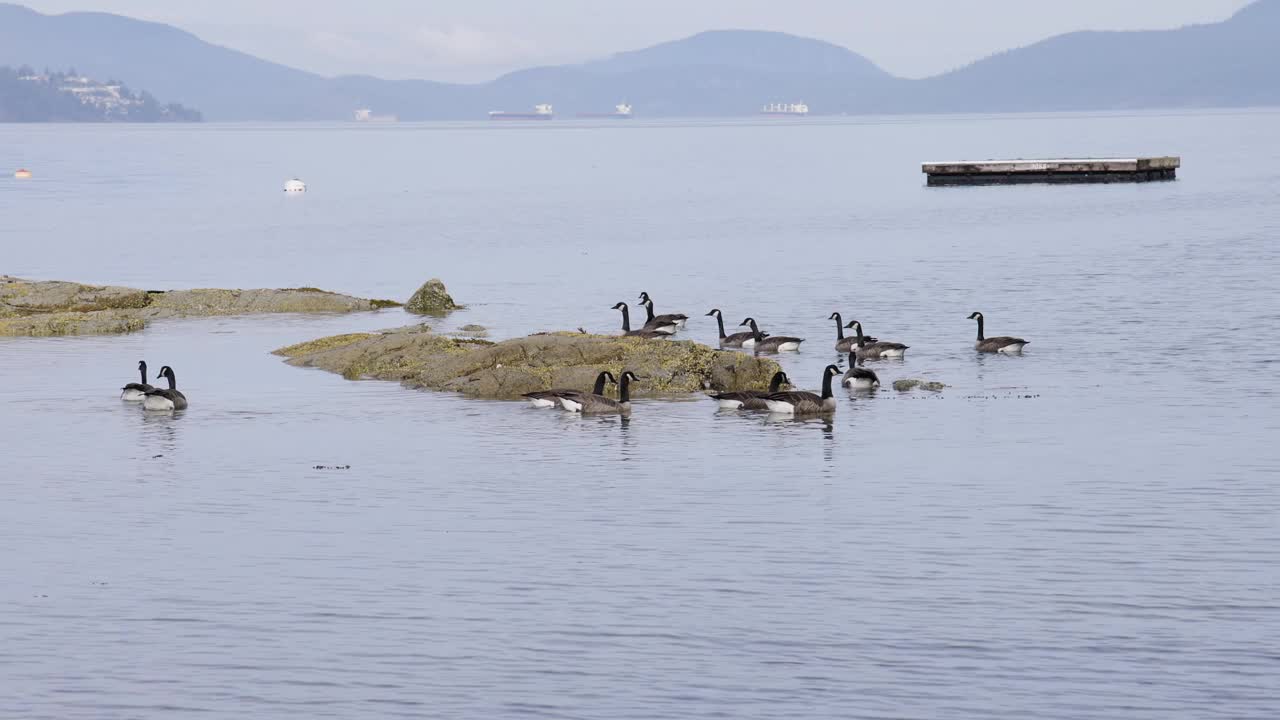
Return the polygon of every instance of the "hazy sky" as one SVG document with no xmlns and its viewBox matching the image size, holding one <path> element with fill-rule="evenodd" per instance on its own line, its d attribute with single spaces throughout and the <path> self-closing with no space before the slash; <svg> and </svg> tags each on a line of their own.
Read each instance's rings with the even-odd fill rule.
<svg viewBox="0 0 1280 720">
<path fill-rule="evenodd" d="M 537 64 L 579 61 L 682 37 L 706 29 L 740 28 L 777 30 L 824 39 L 860 52 L 893 73 L 917 77 L 943 71 L 1003 49 L 1028 44 L 1053 34 L 1082 29 L 1156 29 L 1223 20 L 1250 0 L 811 0 L 411 0 L 12 0 L 45 12 L 101 10 L 175 24 L 213 42 L 322 74 L 367 73 L 385 76 L 467 81 L 487 79 L 507 70 Z"/>
</svg>

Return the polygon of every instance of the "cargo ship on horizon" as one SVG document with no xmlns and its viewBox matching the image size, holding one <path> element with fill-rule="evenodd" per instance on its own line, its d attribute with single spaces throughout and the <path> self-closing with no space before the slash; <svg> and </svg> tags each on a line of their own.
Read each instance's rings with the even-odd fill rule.
<svg viewBox="0 0 1280 720">
<path fill-rule="evenodd" d="M 552 104 L 537 104 L 532 112 L 512 112 L 497 110 L 489 112 L 489 120 L 551 120 L 554 116 Z"/>
<path fill-rule="evenodd" d="M 810 110 L 808 105 L 804 103 L 772 103 L 764 106 L 759 114 L 764 116 L 781 117 L 803 117 L 808 115 Z"/>
<path fill-rule="evenodd" d="M 629 119 L 633 117 L 633 106 L 627 103 L 622 103 L 615 106 L 615 111 L 611 113 L 579 113 L 576 117 L 583 118 L 600 118 L 623 119 Z"/>
</svg>

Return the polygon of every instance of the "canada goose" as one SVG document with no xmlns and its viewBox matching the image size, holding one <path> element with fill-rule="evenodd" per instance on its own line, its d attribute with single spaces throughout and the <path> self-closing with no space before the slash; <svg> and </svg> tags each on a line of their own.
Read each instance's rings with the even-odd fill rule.
<svg viewBox="0 0 1280 720">
<path fill-rule="evenodd" d="M 846 387 L 854 389 L 873 389 L 880 386 L 880 381 L 875 372 L 862 367 L 863 358 L 859 357 L 855 351 L 850 351 L 849 356 L 850 369 L 843 376 L 842 384 Z"/>
<path fill-rule="evenodd" d="M 830 316 L 829 320 L 835 320 L 837 331 L 837 341 L 835 348 L 837 352 L 849 352 L 857 345 L 857 340 L 854 336 L 846 338 L 844 331 L 845 327 L 840 313 L 836 312 Z M 878 339 L 873 337 L 866 337 L 865 340 L 871 343 L 878 342 Z"/>
<path fill-rule="evenodd" d="M 147 392 L 154 390 L 153 386 L 147 383 L 147 365 L 145 361 L 139 361 L 138 368 L 141 378 L 140 383 L 130 383 L 122 388 L 121 399 L 127 402 L 142 402 Z"/>
<path fill-rule="evenodd" d="M 653 302 L 647 292 L 642 292 L 639 297 L 639 302 L 647 308 L 647 325 L 659 325 L 674 324 L 677 328 L 683 329 L 687 322 L 688 316 L 679 313 L 659 315 L 655 317 L 653 307 Z"/>
<path fill-rule="evenodd" d="M 721 409 L 734 410 L 768 410 L 764 399 L 772 394 L 779 392 L 783 384 L 790 384 L 790 380 L 784 372 L 777 372 L 771 380 L 768 391 L 744 391 L 725 393 L 713 395 L 713 399 L 717 400 Z"/>
<path fill-rule="evenodd" d="M 559 405 L 559 396 L 565 394 L 571 394 L 579 391 L 565 389 L 554 389 L 543 391 L 535 391 L 521 396 L 529 400 L 531 405 L 536 408 L 551 408 Z M 600 373 L 595 381 L 592 394 L 603 395 L 606 383 L 617 383 L 614 377 L 610 372 L 606 371 Z"/>
<path fill-rule="evenodd" d="M 168 366 L 163 366 L 156 378 L 168 378 L 168 389 L 153 389 L 145 393 L 143 404 L 143 409 L 161 411 L 186 409 L 189 405 L 185 395 L 176 389 L 176 378 L 172 369 Z"/>
<path fill-rule="evenodd" d="M 973 312 L 968 319 L 977 321 L 978 329 L 977 340 L 974 348 L 980 352 L 1013 354 L 1020 353 L 1029 341 L 1019 338 L 1005 336 L 990 338 L 984 338 L 984 315 L 980 312 Z"/>
<path fill-rule="evenodd" d="M 631 371 L 626 371 L 622 374 L 619 386 L 619 400 L 614 400 L 601 394 L 572 393 L 564 393 L 558 396 L 561 407 L 565 410 L 570 412 L 588 414 L 618 414 L 627 415 L 631 412 L 630 392 L 630 382 L 642 380 Z"/>
<path fill-rule="evenodd" d="M 797 351 L 805 339 L 785 336 L 771 336 L 767 337 L 759 331 L 756 321 L 752 318 L 747 318 L 739 325 L 744 326 L 750 326 L 754 339 L 753 349 L 758 352 L 772 352 Z"/>
<path fill-rule="evenodd" d="M 622 312 L 623 321 L 622 325 L 623 335 L 627 337 L 637 337 L 649 339 L 657 339 L 669 337 L 671 333 L 644 329 L 634 330 L 630 330 L 629 311 L 628 307 L 624 302 L 620 302 L 611 308 Z"/>
<path fill-rule="evenodd" d="M 719 309 L 712 309 L 706 316 L 713 316 L 717 319 L 721 347 L 745 347 L 754 346 L 755 342 L 755 337 L 753 333 L 749 331 L 740 332 L 730 335 L 726 335 L 722 314 Z M 762 333 L 762 337 L 768 337 L 768 333 Z"/>
<path fill-rule="evenodd" d="M 856 329 L 856 347 L 855 352 L 861 357 L 867 359 L 902 358 L 910 347 L 903 344 L 883 341 L 872 341 L 863 335 L 861 323 L 855 320 L 849 323 L 846 327 L 852 329 Z"/>
<path fill-rule="evenodd" d="M 765 400 L 769 412 L 778 414 L 797 415 L 827 414 L 835 412 L 837 404 L 832 392 L 832 379 L 842 373 L 837 365 L 828 365 L 823 374 L 823 387 L 821 395 L 803 391 L 781 392 L 770 394 Z"/>
</svg>

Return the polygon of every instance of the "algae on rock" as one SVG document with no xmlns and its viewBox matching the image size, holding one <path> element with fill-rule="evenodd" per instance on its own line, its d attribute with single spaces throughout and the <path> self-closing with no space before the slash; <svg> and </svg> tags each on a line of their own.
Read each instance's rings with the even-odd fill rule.
<svg viewBox="0 0 1280 720">
<path fill-rule="evenodd" d="M 436 278 L 432 278 L 421 286 L 413 295 L 405 305 L 406 311 L 416 314 L 441 315 L 461 308 L 449 294 L 443 282 Z"/>
<path fill-rule="evenodd" d="M 903 392 L 908 392 L 917 388 L 927 390 L 933 392 L 939 392 L 943 390 L 947 387 L 944 383 L 919 379 L 901 379 L 894 381 L 893 386 L 896 391 Z"/>
<path fill-rule="evenodd" d="M 513 400 L 524 393 L 556 387 L 589 387 L 598 373 L 606 369 L 618 375 L 629 369 L 646 379 L 633 388 L 637 396 L 693 393 L 707 388 L 722 391 L 765 389 L 779 366 L 772 360 L 735 352 L 718 350 L 690 341 L 673 341 L 578 334 L 542 334 L 495 343 L 435 335 L 415 326 L 340 342 L 333 348 L 298 351 L 299 345 L 276 351 L 289 357 L 289 364 L 322 368 L 349 378 L 369 378 L 399 381 L 411 387 L 458 392 L 476 397 Z"/>
<path fill-rule="evenodd" d="M 236 290 L 205 289 L 166 291 L 148 291 L 116 286 L 99 286 L 59 281 L 30 281 L 0 275 L 0 335 L 45 336 L 83 334 L 114 334 L 140 330 L 152 319 L 271 313 L 343 313 L 367 311 L 398 305 L 392 301 L 364 299 L 311 288 Z"/>
</svg>

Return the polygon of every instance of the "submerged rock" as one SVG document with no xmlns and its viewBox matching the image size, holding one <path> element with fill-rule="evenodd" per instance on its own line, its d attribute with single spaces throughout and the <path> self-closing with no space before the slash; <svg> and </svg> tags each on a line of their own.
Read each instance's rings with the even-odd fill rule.
<svg viewBox="0 0 1280 720">
<path fill-rule="evenodd" d="M 89 312 L 58 312 L 26 316 L 0 317 L 0 336 L 46 337 L 72 335 L 118 334 L 142 330 L 146 322 L 134 312 L 118 310 L 102 310 Z"/>
<path fill-rule="evenodd" d="M 893 386 L 896 391 L 903 392 L 908 392 L 918 388 L 934 392 L 939 392 L 947 387 L 944 383 L 919 379 L 901 379 L 894 381 Z"/>
<path fill-rule="evenodd" d="M 371 300 L 310 288 L 238 290 L 203 289 L 170 291 L 149 291 L 117 286 L 101 286 L 59 281 L 30 281 L 0 275 L 0 335 L 50 336 L 55 335 L 124 333 L 142 329 L 151 319 L 271 313 L 348 313 L 400 306 L 393 301 Z"/>
<path fill-rule="evenodd" d="M 417 314 L 441 315 L 461 308 L 448 293 L 444 284 L 441 280 L 433 278 L 421 286 L 413 295 L 405 305 L 405 309 L 409 312 Z"/>
<path fill-rule="evenodd" d="M 599 372 L 610 369 L 616 376 L 629 369 L 645 379 L 633 389 L 637 396 L 693 393 L 708 388 L 720 391 L 764 389 L 779 366 L 772 360 L 739 353 L 718 350 L 690 341 L 673 341 L 563 333 L 537 335 L 494 343 L 481 340 L 444 337 L 417 326 L 359 337 L 350 335 L 322 339 L 278 350 L 292 365 L 322 368 L 350 379 L 367 378 L 398 381 L 411 387 L 458 392 L 481 398 L 516 399 L 524 393 L 556 387 L 589 387 Z"/>
</svg>

